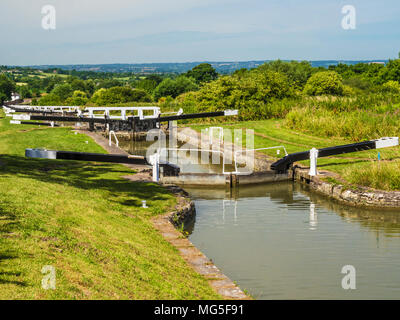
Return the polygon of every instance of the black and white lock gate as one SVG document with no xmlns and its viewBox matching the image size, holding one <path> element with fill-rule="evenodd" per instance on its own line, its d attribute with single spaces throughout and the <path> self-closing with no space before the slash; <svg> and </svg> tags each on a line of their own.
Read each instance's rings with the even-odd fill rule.
<svg viewBox="0 0 400 320">
<path fill-rule="evenodd" d="M 293 153 L 287 155 L 281 159 L 271 164 L 271 169 L 276 171 L 279 173 L 285 173 L 291 166 L 294 162 L 311 159 L 311 167 L 316 167 L 316 161 L 317 157 L 323 157 L 368 150 L 397 146 L 399 145 L 399 137 L 386 137 L 380 139 L 344 145 L 325 148 L 319 149 L 313 149 L 309 151 Z M 316 170 L 311 170 L 314 172 Z"/>
<path fill-rule="evenodd" d="M 142 156 L 130 155 L 109 154 L 89 153 L 81 152 L 63 151 L 39 149 L 35 149 L 27 148 L 24 155 L 29 158 L 36 158 L 60 160 L 90 161 L 99 162 L 127 164 L 148 165 L 153 166 L 153 173 L 156 172 L 156 175 L 153 174 L 153 181 L 159 182 L 159 169 L 162 168 L 164 176 L 178 176 L 180 172 L 180 168 L 177 166 L 168 162 L 163 162 L 149 163 L 146 158 Z"/>
<path fill-rule="evenodd" d="M 129 130 L 140 131 L 140 129 L 145 129 L 144 132 L 156 127 L 156 124 L 177 120 L 182 120 L 203 118 L 225 116 L 234 116 L 238 115 L 238 110 L 225 110 L 221 111 L 201 113 L 185 114 L 152 118 L 147 118 L 141 119 L 137 117 L 128 117 L 127 120 L 113 119 L 107 116 L 103 118 L 99 118 L 79 116 L 64 116 L 42 115 L 14 115 L 13 120 L 22 120 L 27 121 L 34 120 L 39 121 L 62 122 L 84 122 L 89 123 L 92 127 L 95 123 L 100 124 L 108 124 L 112 126 L 116 126 L 118 128 L 128 128 Z"/>
</svg>

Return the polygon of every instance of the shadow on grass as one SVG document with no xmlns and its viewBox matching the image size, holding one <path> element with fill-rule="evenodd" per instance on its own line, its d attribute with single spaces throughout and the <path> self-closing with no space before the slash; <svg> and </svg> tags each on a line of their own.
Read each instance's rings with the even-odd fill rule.
<svg viewBox="0 0 400 320">
<path fill-rule="evenodd" d="M 116 164 L 96 163 L 74 161 L 31 159 L 14 155 L 0 155 L 0 161 L 3 165 L 0 168 L 0 175 L 13 175 L 17 177 L 33 179 L 43 182 L 56 183 L 86 190 L 100 189 L 109 191 L 111 197 L 116 197 L 112 201 L 117 202 L 122 205 L 140 207 L 142 202 L 125 199 L 121 199 L 123 194 L 129 195 L 130 194 L 140 199 L 145 199 L 149 201 L 162 200 L 168 200 L 168 191 L 153 183 L 146 183 L 134 182 L 121 178 L 125 175 L 135 174 L 132 170 Z"/>
<path fill-rule="evenodd" d="M 27 286 L 25 282 L 24 281 L 12 280 L 6 279 L 9 277 L 18 277 L 22 275 L 22 273 L 17 271 L 18 272 L 8 271 L 3 271 L 1 270 L 2 264 L 5 260 L 9 260 L 14 259 L 17 257 L 13 255 L 8 253 L 0 253 L 0 285 L 3 284 L 11 284 L 25 287 Z"/>
</svg>

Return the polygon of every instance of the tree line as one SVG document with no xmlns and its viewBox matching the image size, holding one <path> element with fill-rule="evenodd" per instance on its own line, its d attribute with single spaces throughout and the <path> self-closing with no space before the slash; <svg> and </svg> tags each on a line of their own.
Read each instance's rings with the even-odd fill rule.
<svg viewBox="0 0 400 320">
<path fill-rule="evenodd" d="M 0 99 L 6 100 L 10 98 L 11 92 L 17 90 L 23 98 L 32 98 L 32 104 L 45 105 L 104 105 L 133 102 L 158 102 L 167 107 L 181 106 L 194 110 L 215 110 L 225 108 L 261 110 L 266 109 L 271 102 L 302 97 L 327 95 L 340 96 L 350 96 L 373 93 L 400 93 L 400 59 L 389 61 L 386 65 L 371 63 L 361 63 L 353 65 L 339 64 L 328 68 L 314 67 L 307 61 L 271 61 L 253 69 L 240 69 L 229 75 L 219 75 L 209 63 L 203 63 L 182 74 L 166 74 L 136 75 L 132 73 L 97 73 L 93 71 L 67 71 L 59 69 L 38 70 L 27 68 L 18 68 L 2 67 L 0 81 Z"/>
</svg>

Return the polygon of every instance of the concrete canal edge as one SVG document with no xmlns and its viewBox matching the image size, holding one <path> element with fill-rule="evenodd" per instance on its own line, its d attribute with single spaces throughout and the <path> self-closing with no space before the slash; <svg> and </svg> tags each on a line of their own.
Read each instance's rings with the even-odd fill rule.
<svg viewBox="0 0 400 320">
<path fill-rule="evenodd" d="M 175 210 L 164 215 L 157 217 L 152 220 L 153 225 L 171 245 L 175 247 L 183 258 L 194 270 L 205 278 L 213 289 L 226 300 L 248 300 L 252 298 L 244 293 L 235 283 L 220 271 L 210 259 L 209 259 L 182 234 L 177 228 L 194 217 L 195 213 L 195 206 L 186 191 L 175 185 L 164 186 L 164 188 L 175 195 L 177 202 Z M 109 141 L 104 137 L 94 132 L 83 130 L 77 130 L 78 132 L 83 133 L 94 139 L 94 141 L 108 152 L 112 154 L 129 154 L 115 145 L 109 146 Z M 135 175 L 125 176 L 124 178 L 137 182 L 153 182 L 150 175 L 151 169 L 146 166 L 129 165 L 125 165 L 130 168 L 139 171 Z"/>
</svg>

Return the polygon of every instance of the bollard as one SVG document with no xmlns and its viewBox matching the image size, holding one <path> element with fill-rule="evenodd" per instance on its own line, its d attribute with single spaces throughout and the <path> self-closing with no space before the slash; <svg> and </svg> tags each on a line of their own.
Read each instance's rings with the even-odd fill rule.
<svg viewBox="0 0 400 320">
<path fill-rule="evenodd" d="M 310 166 L 309 175 L 311 176 L 315 176 L 318 174 L 317 171 L 317 163 L 318 153 L 318 149 L 314 148 L 313 147 L 310 151 Z"/>
<path fill-rule="evenodd" d="M 150 156 L 150 161 L 153 167 L 153 182 L 159 182 L 159 164 L 160 156 L 157 152 L 156 154 Z"/>
</svg>

